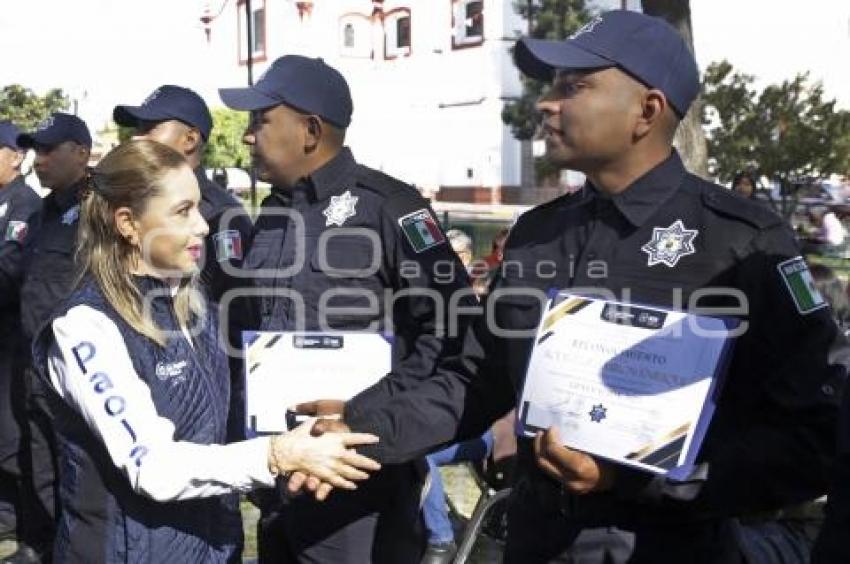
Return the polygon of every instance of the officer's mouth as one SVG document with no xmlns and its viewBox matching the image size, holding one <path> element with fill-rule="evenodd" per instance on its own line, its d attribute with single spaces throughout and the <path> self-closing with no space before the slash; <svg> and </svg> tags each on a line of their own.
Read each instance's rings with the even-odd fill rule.
<svg viewBox="0 0 850 564">
<path fill-rule="evenodd" d="M 542 131 L 544 139 L 559 138 L 563 137 L 563 131 L 558 128 L 551 125 L 545 122 L 542 126 Z"/>
</svg>

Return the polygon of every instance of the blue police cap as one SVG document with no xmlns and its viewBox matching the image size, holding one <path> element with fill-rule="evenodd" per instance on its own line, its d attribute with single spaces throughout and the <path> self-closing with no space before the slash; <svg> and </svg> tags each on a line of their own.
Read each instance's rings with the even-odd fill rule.
<svg viewBox="0 0 850 564">
<path fill-rule="evenodd" d="M 92 145 L 92 139 L 85 122 L 75 115 L 59 112 L 55 112 L 37 126 L 35 132 L 23 133 L 17 137 L 17 146 L 24 148 L 31 148 L 37 145 L 52 147 L 67 141 L 73 141 L 90 149 Z"/>
<path fill-rule="evenodd" d="M 3 119 L 0 123 L 0 147 L 7 147 L 17 151 L 21 149 L 17 143 L 17 137 L 22 133 L 17 126 L 11 122 Z"/>
<path fill-rule="evenodd" d="M 140 121 L 158 122 L 175 119 L 197 129 L 206 141 L 209 137 L 213 123 L 209 109 L 203 99 L 194 91 L 183 87 L 172 85 L 163 85 L 152 92 L 140 106 L 120 105 L 116 106 L 113 111 L 113 119 L 118 125 L 133 127 L 137 127 Z"/>
<path fill-rule="evenodd" d="M 699 72 L 694 57 L 685 42 L 672 26 L 662 19 L 627 10 L 613 10 L 597 16 L 566 40 L 558 41 L 523 38 L 518 42 L 514 52 L 515 64 L 527 77 L 550 82 L 556 70 L 587 70 L 617 67 L 649 87 L 661 90 L 680 117 L 684 115 L 700 90 Z"/>
<path fill-rule="evenodd" d="M 225 104 L 232 109 L 247 111 L 259 110 L 283 104 L 302 112 L 317 115 L 334 125 L 344 129 L 350 124 L 353 106 L 349 87 L 345 79 L 339 72 L 319 58 L 312 58 L 296 55 L 287 55 L 277 59 L 251 88 L 225 88 L 218 91 Z"/>
</svg>

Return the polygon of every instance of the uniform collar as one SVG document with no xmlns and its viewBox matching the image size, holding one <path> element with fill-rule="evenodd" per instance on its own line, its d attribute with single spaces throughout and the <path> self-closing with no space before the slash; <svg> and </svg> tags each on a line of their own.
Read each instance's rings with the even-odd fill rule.
<svg viewBox="0 0 850 564">
<path fill-rule="evenodd" d="M 203 198 L 205 190 L 206 191 L 208 179 L 205 170 L 203 166 L 199 166 L 192 170 L 198 182 L 200 191 Z"/>
<path fill-rule="evenodd" d="M 23 187 L 27 187 L 23 176 L 19 174 L 17 176 L 4 186 L 0 190 L 0 194 L 10 194 L 17 190 L 21 189 Z"/>
<path fill-rule="evenodd" d="M 613 202 L 615 206 L 633 226 L 640 227 L 661 207 L 678 188 L 687 172 L 675 148 L 669 157 L 634 182 L 622 192 L 612 196 L 604 196 Z M 604 197 L 592 185 L 588 184 L 597 197 Z"/>
<path fill-rule="evenodd" d="M 87 183 L 89 172 L 87 171 L 85 175 L 76 183 L 62 190 L 51 190 L 50 194 L 48 197 L 52 199 L 54 205 L 61 213 L 80 203 L 80 196 Z"/>
<path fill-rule="evenodd" d="M 307 179 L 308 184 L 312 185 L 317 201 L 322 201 L 341 192 L 344 188 L 349 187 L 353 170 L 356 166 L 356 162 L 349 148 L 344 146 L 333 158 L 309 175 Z"/>
</svg>

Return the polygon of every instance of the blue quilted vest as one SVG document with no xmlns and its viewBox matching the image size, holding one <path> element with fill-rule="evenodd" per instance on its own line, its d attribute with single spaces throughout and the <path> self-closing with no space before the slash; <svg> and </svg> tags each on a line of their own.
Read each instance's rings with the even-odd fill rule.
<svg viewBox="0 0 850 564">
<path fill-rule="evenodd" d="M 56 395 L 52 397 L 52 416 L 58 444 L 61 511 L 54 551 L 54 562 L 115 563 L 159 562 L 189 563 L 238 561 L 242 546 L 242 527 L 237 494 L 205 499 L 159 503 L 134 492 L 126 476 L 114 466 L 103 443 L 94 435 L 80 415 Z M 194 349 L 180 332 L 169 293 L 161 281 L 139 276 L 136 283 L 143 296 L 154 290 L 160 297 L 152 299 L 152 316 L 157 325 L 169 335 L 165 348 L 161 347 L 129 326 L 107 302 L 94 282 L 85 280 L 69 297 L 53 318 L 59 317 L 75 306 L 85 304 L 106 314 L 119 329 L 136 371 L 150 389 L 158 414 L 175 423 L 175 440 L 204 444 L 224 444 L 229 396 L 229 379 L 226 357 L 217 343 L 217 320 L 211 307 L 203 332 L 194 339 Z M 49 323 L 33 344 L 34 363 L 42 378 L 47 378 L 47 353 L 54 337 Z M 144 445 L 139 444 L 130 455 L 144 465 Z M 117 412 L 123 398 L 112 400 L 111 409 Z"/>
</svg>

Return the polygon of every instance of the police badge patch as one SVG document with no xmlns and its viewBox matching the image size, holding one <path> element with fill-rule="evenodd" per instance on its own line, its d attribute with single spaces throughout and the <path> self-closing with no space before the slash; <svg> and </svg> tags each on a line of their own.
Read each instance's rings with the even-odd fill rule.
<svg viewBox="0 0 850 564">
<path fill-rule="evenodd" d="M 326 226 L 336 225 L 341 227 L 346 220 L 356 215 L 356 211 L 355 207 L 359 198 L 351 194 L 350 190 L 348 190 L 340 196 L 332 196 L 331 201 L 327 208 L 322 212 L 326 219 Z"/>
<path fill-rule="evenodd" d="M 216 251 L 216 257 L 219 262 L 233 259 L 240 260 L 243 258 L 243 252 L 240 232 L 237 230 L 224 230 L 213 235 L 213 239 Z"/>
<path fill-rule="evenodd" d="M 698 235 L 699 231 L 686 229 L 681 220 L 677 220 L 667 228 L 654 227 L 651 240 L 640 248 L 648 255 L 648 266 L 653 266 L 662 263 L 669 267 L 675 267 L 681 257 L 696 253 L 692 242 Z"/>
<path fill-rule="evenodd" d="M 75 205 L 67 210 L 63 215 L 61 219 L 62 224 L 67 225 L 71 225 L 76 222 L 79 217 L 80 209 L 80 205 Z"/>
<path fill-rule="evenodd" d="M 12 241 L 22 243 L 26 237 L 28 230 L 28 225 L 26 222 L 18 221 L 10 221 L 7 225 L 5 236 L 5 241 Z"/>
<path fill-rule="evenodd" d="M 826 306 L 827 303 L 819 291 L 803 257 L 796 257 L 776 265 L 780 274 L 800 314 L 807 314 Z"/>
<path fill-rule="evenodd" d="M 437 222 L 428 209 L 424 208 L 398 219 L 399 224 L 406 237 L 416 253 L 421 252 L 445 242 L 445 237 L 439 227 Z"/>
</svg>

